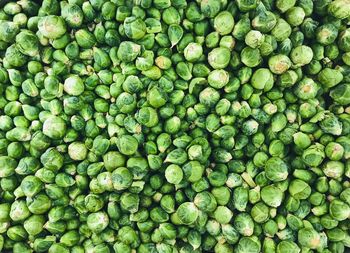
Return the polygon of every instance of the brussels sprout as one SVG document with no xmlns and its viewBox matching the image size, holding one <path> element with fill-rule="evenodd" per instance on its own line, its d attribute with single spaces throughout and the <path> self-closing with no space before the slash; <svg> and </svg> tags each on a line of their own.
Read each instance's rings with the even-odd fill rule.
<svg viewBox="0 0 350 253">
<path fill-rule="evenodd" d="M 22 53 L 28 56 L 33 57 L 39 54 L 39 43 L 38 39 L 33 32 L 32 32 L 28 30 L 24 30 L 17 34 L 16 39 L 16 44 L 21 53 Z"/>
<path fill-rule="evenodd" d="M 16 67 L 22 67 L 27 61 L 27 56 L 22 53 L 17 45 L 18 44 L 14 44 L 12 45 L 6 49 L 4 60 L 7 61 L 8 64 L 13 66 Z"/>
<path fill-rule="evenodd" d="M 263 43 L 265 38 L 263 34 L 260 31 L 252 30 L 248 32 L 245 37 L 245 42 L 249 47 L 254 48 L 259 48 L 262 44 Z"/>
<path fill-rule="evenodd" d="M 350 89 L 348 83 L 344 83 L 337 86 L 333 89 L 330 91 L 330 95 L 335 102 L 340 104 L 341 105 L 348 105 L 350 102 L 348 95 L 350 91 Z"/>
<path fill-rule="evenodd" d="M 214 21 L 214 27 L 217 32 L 221 35 L 225 35 L 231 33 L 232 29 L 233 31 L 234 23 L 234 19 L 231 13 L 227 11 L 224 11 L 215 16 Z"/>
<path fill-rule="evenodd" d="M 83 81 L 79 76 L 73 75 L 72 75 L 65 80 L 64 85 L 64 91 L 70 95 L 75 96 L 77 96 L 83 93 L 84 91 L 84 85 Z"/>
<path fill-rule="evenodd" d="M 337 1 L 330 2 L 328 6 L 328 11 L 331 15 L 335 17 L 335 18 L 342 19 L 349 17 L 350 13 L 350 9 L 346 0 L 335 0 Z"/>
<path fill-rule="evenodd" d="M 184 55 L 186 60 L 190 62 L 194 62 L 198 60 L 202 56 L 203 52 L 202 46 L 196 43 L 192 42 L 188 44 L 184 50 Z"/>
<path fill-rule="evenodd" d="M 124 62 L 130 62 L 136 59 L 136 58 L 139 54 L 141 50 L 141 46 L 131 41 L 123 41 L 119 46 L 117 53 L 119 59 Z"/>
<path fill-rule="evenodd" d="M 300 252 L 300 250 L 299 246 L 295 243 L 291 241 L 280 241 L 282 242 L 278 243 L 276 250 L 277 250 L 276 252 L 280 253 L 285 252 L 296 253 Z"/>
<path fill-rule="evenodd" d="M 297 66 L 303 66 L 309 64 L 313 58 L 313 52 L 311 48 L 307 46 L 301 45 L 303 46 L 299 46 L 293 49 L 291 53 L 291 59 L 293 63 Z"/>
<path fill-rule="evenodd" d="M 289 188 L 289 193 L 296 199 L 306 199 L 310 196 L 311 192 L 311 187 L 305 182 L 299 179 L 294 179 L 290 184 L 288 190 Z"/>
<path fill-rule="evenodd" d="M 49 15 L 50 16 L 41 17 L 38 23 L 38 28 L 40 33 L 44 36 L 50 39 L 55 39 L 59 38 L 65 34 L 66 32 L 66 27 L 65 22 L 62 17 L 53 15 Z"/>
<path fill-rule="evenodd" d="M 226 67 L 229 63 L 231 55 L 231 54 L 230 50 L 224 47 L 217 47 L 219 48 L 214 48 L 208 55 L 208 62 L 212 68 L 217 69 L 222 69 Z"/>
<path fill-rule="evenodd" d="M 50 116 L 44 121 L 43 126 L 43 133 L 47 136 L 53 139 L 59 139 L 63 137 L 66 133 L 66 131 L 67 127 L 65 122 L 61 117 L 55 116 Z"/>
<path fill-rule="evenodd" d="M 199 212 L 199 211 L 195 205 L 191 202 L 186 202 L 182 204 L 181 204 L 176 211 L 177 216 L 181 223 L 188 225 L 193 223 L 197 220 Z"/>
<path fill-rule="evenodd" d="M 266 89 L 266 90 L 270 89 L 273 85 L 274 80 L 273 79 L 273 75 L 270 71 L 269 69 L 264 68 L 260 68 L 254 72 L 251 79 L 251 83 L 254 88 L 259 89 Z"/>
<path fill-rule="evenodd" d="M 256 8 L 258 4 L 258 1 L 255 0 L 251 1 L 244 0 L 241 0 L 237 1 L 238 8 L 242 11 L 245 12 L 252 10 Z"/>
<path fill-rule="evenodd" d="M 241 253 L 246 252 L 247 249 L 251 252 L 257 253 L 260 252 L 261 248 L 261 244 L 257 237 L 253 236 L 249 237 L 242 237 L 239 241 L 236 247 L 236 252 Z"/>
<path fill-rule="evenodd" d="M 281 205 L 283 198 L 283 192 L 277 187 L 273 185 L 268 185 L 270 186 L 263 187 L 261 190 L 261 199 L 268 205 L 272 207 L 276 207 L 276 208 Z"/>
<path fill-rule="evenodd" d="M 288 167 L 286 163 L 281 159 L 277 157 L 272 157 L 266 161 L 265 166 L 266 177 L 270 180 L 274 182 L 277 182 L 282 181 L 286 179 L 288 175 Z"/>
<path fill-rule="evenodd" d="M 194 204 L 201 210 L 205 212 L 212 212 L 216 209 L 217 205 L 217 202 L 215 198 L 211 193 L 205 191 L 203 192 L 198 193 L 194 199 Z"/>
<path fill-rule="evenodd" d="M 257 48 L 245 47 L 241 52 L 241 60 L 243 64 L 250 68 L 257 67 L 262 62 L 262 58 L 260 52 Z"/>
<path fill-rule="evenodd" d="M 331 160 L 339 160 L 343 157 L 344 153 L 344 147 L 340 144 L 336 142 L 329 142 L 325 148 L 325 153 L 327 157 Z"/>
<path fill-rule="evenodd" d="M 350 209 L 350 207 L 345 203 L 339 200 L 336 199 L 330 202 L 329 210 L 331 217 L 332 217 L 336 220 L 341 221 L 347 219 L 349 215 Z"/>
<path fill-rule="evenodd" d="M 321 242 L 320 234 L 312 228 L 303 228 L 298 231 L 298 240 L 300 244 L 304 247 L 310 248 L 311 249 L 315 249 L 320 246 Z"/>
<path fill-rule="evenodd" d="M 233 215 L 232 211 L 225 206 L 219 206 L 215 209 L 214 214 L 214 216 L 217 221 L 221 224 L 228 224 L 232 218 L 233 216 Z"/>
<path fill-rule="evenodd" d="M 92 213 L 88 215 L 87 220 L 87 225 L 91 231 L 98 233 L 102 232 L 108 225 L 109 221 L 108 215 L 104 212 L 95 212 L 97 213 Z"/>
<path fill-rule="evenodd" d="M 128 38 L 136 40 L 143 38 L 146 33 L 146 26 L 145 22 L 141 19 L 137 17 L 135 17 L 131 16 L 133 17 L 128 17 L 124 19 L 124 21 L 123 25 L 125 34 Z"/>
<path fill-rule="evenodd" d="M 283 55 L 277 55 L 270 57 L 268 62 L 270 71 L 275 74 L 282 74 L 288 70 L 291 66 L 292 65 L 291 61 L 287 56 Z"/>
<path fill-rule="evenodd" d="M 166 168 L 165 173 L 166 180 L 170 183 L 177 185 L 178 183 L 179 185 L 183 178 L 183 172 L 180 166 L 179 166 L 175 164 L 171 164 Z"/>
<path fill-rule="evenodd" d="M 229 81 L 229 74 L 225 70 L 219 69 L 221 70 L 215 70 L 209 73 L 208 78 L 208 82 L 211 87 L 218 89 L 223 88 Z"/>
</svg>

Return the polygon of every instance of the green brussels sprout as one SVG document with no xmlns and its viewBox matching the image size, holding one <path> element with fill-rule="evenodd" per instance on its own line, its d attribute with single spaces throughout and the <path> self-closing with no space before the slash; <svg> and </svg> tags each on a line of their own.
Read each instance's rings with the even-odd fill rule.
<svg viewBox="0 0 350 253">
<path fill-rule="evenodd" d="M 324 166 L 323 170 L 324 174 L 328 177 L 338 179 L 336 178 L 341 178 L 344 172 L 344 164 L 338 161 L 328 161 Z"/>
<path fill-rule="evenodd" d="M 17 166 L 17 161 L 14 159 L 8 156 L 1 156 L 0 159 L 0 164 L 2 169 L 0 173 L 0 178 L 5 178 L 10 176 L 14 174 Z"/>
<path fill-rule="evenodd" d="M 197 43 L 192 42 L 188 44 L 184 50 L 184 56 L 187 61 L 192 62 L 196 62 L 202 56 L 203 52 L 202 46 Z"/>
<path fill-rule="evenodd" d="M 242 235 L 247 237 L 253 235 L 254 229 L 254 222 L 252 218 L 249 214 L 245 213 L 241 213 L 237 215 L 234 220 L 234 228 Z"/>
<path fill-rule="evenodd" d="M 330 202 L 329 211 L 329 215 L 330 213 L 331 217 L 338 221 L 341 221 L 347 219 L 350 211 L 350 209 L 348 205 L 340 200 L 334 199 L 334 200 Z"/>
<path fill-rule="evenodd" d="M 218 1 L 211 0 L 207 0 L 209 1 L 201 2 L 200 5 L 200 9 L 204 16 L 212 18 L 216 16 L 220 10 L 220 3 L 216 2 Z"/>
<path fill-rule="evenodd" d="M 180 25 L 176 24 L 173 24 L 168 27 L 167 35 L 168 35 L 167 39 L 166 37 L 163 38 L 165 45 L 168 44 L 168 39 L 169 41 L 172 47 L 173 47 L 178 44 L 183 37 L 184 33 L 183 29 Z M 161 43 L 160 41 L 157 43 Z"/>
<path fill-rule="evenodd" d="M 7 61 L 8 64 L 15 67 L 22 67 L 27 61 L 27 56 L 22 53 L 17 45 L 18 44 L 13 44 L 6 49 L 4 60 Z"/>
<path fill-rule="evenodd" d="M 344 83 L 337 85 L 335 88 L 330 91 L 330 95 L 333 100 L 337 103 L 341 105 L 346 105 L 350 104 L 350 101 L 348 95 L 350 91 L 350 89 L 348 83 Z"/>
<path fill-rule="evenodd" d="M 291 59 L 293 63 L 297 66 L 303 66 L 309 64 L 313 58 L 313 52 L 311 48 L 307 46 L 303 45 L 301 46 L 299 46 L 293 49 L 291 53 Z"/>
<path fill-rule="evenodd" d="M 218 89 L 223 88 L 229 81 L 229 77 L 230 79 L 228 72 L 227 72 L 224 70 L 220 69 L 216 69 L 216 70 L 211 71 L 208 76 L 208 81 L 209 85 L 216 89 Z"/>
<path fill-rule="evenodd" d="M 256 67 L 261 64 L 262 60 L 262 58 L 259 49 L 256 48 L 246 47 L 241 51 L 241 60 L 244 65 L 251 68 Z"/>
<path fill-rule="evenodd" d="M 44 121 L 43 126 L 43 133 L 47 136 L 53 139 L 61 139 L 66 133 L 67 127 L 65 122 L 61 117 L 51 115 L 53 116 L 50 116 Z"/>
<path fill-rule="evenodd" d="M 297 85 L 295 92 L 295 93 L 300 99 L 304 99 L 305 100 L 313 98 L 316 96 L 319 89 L 319 88 L 318 84 L 311 79 L 309 78 L 303 78 Z"/>
<path fill-rule="evenodd" d="M 329 68 L 323 68 L 318 74 L 318 79 L 324 88 L 329 88 L 333 87 L 337 85 L 343 80 L 343 76 L 341 72 L 337 70 Z"/>
<path fill-rule="evenodd" d="M 264 68 L 260 68 L 254 72 L 252 76 L 251 81 L 252 86 L 256 89 L 265 89 L 267 90 L 273 87 L 274 80 L 273 79 L 273 75 L 270 71 L 269 69 Z"/>
<path fill-rule="evenodd" d="M 242 253 L 247 251 L 247 249 L 251 252 L 257 253 L 261 251 L 261 244 L 259 240 L 256 236 L 252 236 L 248 237 L 241 237 L 235 249 L 236 252 L 238 253 Z"/>
<path fill-rule="evenodd" d="M 333 24 L 329 23 L 330 24 L 325 24 L 317 28 L 316 32 L 316 36 L 317 42 L 323 45 L 329 45 L 333 43 L 336 39 L 338 35 L 338 31 L 336 27 Z"/>
<path fill-rule="evenodd" d="M 141 48 L 141 46 L 131 41 L 123 41 L 119 46 L 117 53 L 119 59 L 124 62 L 131 62 L 136 59 L 136 57 L 140 54 Z"/>
<path fill-rule="evenodd" d="M 176 211 L 177 216 L 181 223 L 184 224 L 188 225 L 192 224 L 197 220 L 199 213 L 199 211 L 195 204 L 191 202 L 185 202 L 180 205 Z"/>
<path fill-rule="evenodd" d="M 17 47 L 22 54 L 32 57 L 37 56 L 35 55 L 39 54 L 39 42 L 37 38 L 34 33 L 28 30 L 24 30 L 17 34 L 16 39 L 16 43 Z"/>
<path fill-rule="evenodd" d="M 328 13 L 332 15 L 334 17 L 338 19 L 341 19 L 348 18 L 350 14 L 350 9 L 346 0 L 335 0 L 337 1 L 330 2 L 328 6 Z"/>
<path fill-rule="evenodd" d="M 347 29 L 342 32 L 341 32 L 339 36 L 338 45 L 340 49 L 346 52 L 349 52 L 350 50 L 349 39 L 350 41 L 350 29 Z"/>
<path fill-rule="evenodd" d="M 13 22 L 5 20 L 1 20 L 0 25 L 0 30 L 1 32 L 0 39 L 5 42 L 13 42 L 15 38 L 19 31 L 19 27 Z"/>
<path fill-rule="evenodd" d="M 215 69 L 222 69 L 228 66 L 230 60 L 231 54 L 230 50 L 224 47 L 217 47 L 219 48 L 214 48 L 213 50 L 209 52 L 208 57 L 208 62 L 211 67 Z"/>
<path fill-rule="evenodd" d="M 292 241 L 280 241 L 282 242 L 278 243 L 276 250 L 277 250 L 276 252 L 280 253 L 285 252 L 296 253 L 300 252 L 300 249 L 298 245 Z"/>
<path fill-rule="evenodd" d="M 65 34 L 66 32 L 66 27 L 64 19 L 62 17 L 53 15 L 49 15 L 39 19 L 38 26 L 39 32 L 44 36 L 50 39 L 55 39 L 59 38 Z"/>
<path fill-rule="evenodd" d="M 72 3 L 71 5 L 70 3 L 62 7 L 62 15 L 64 19 L 68 25 L 69 26 L 73 28 L 76 28 L 81 26 L 83 22 L 84 15 L 82 10 L 79 5 Z"/>
<path fill-rule="evenodd" d="M 332 134 L 335 135 L 340 135 L 342 132 L 342 124 L 335 115 L 330 113 L 330 114 L 325 113 L 323 116 L 323 118 L 320 123 L 320 126 L 322 130 L 326 133 Z M 316 114 L 315 118 L 317 116 Z"/>
<path fill-rule="evenodd" d="M 319 233 L 312 228 L 303 228 L 298 231 L 298 240 L 301 246 L 306 247 L 311 249 L 315 249 L 319 247 L 321 243 L 321 238 Z"/>
<path fill-rule="evenodd" d="M 240 0 L 238 1 L 237 2 L 238 8 L 243 12 L 247 12 L 251 10 L 255 10 L 253 9 L 257 8 L 259 2 L 255 0 L 251 1 L 247 0 Z"/>
<path fill-rule="evenodd" d="M 292 32 L 292 30 L 290 26 L 284 19 L 280 18 L 276 20 L 278 21 L 277 22 L 273 29 L 272 28 L 271 34 L 275 37 L 276 41 L 281 42 L 287 39 L 288 39 Z M 296 0 L 292 0 L 290 1 L 294 1 Z"/>
<path fill-rule="evenodd" d="M 144 37 L 146 33 L 146 26 L 145 22 L 141 19 L 140 18 L 131 16 L 124 19 L 124 23 L 123 24 L 125 35 L 129 38 L 134 40 L 138 40 Z"/>
<path fill-rule="evenodd" d="M 68 147 L 68 153 L 71 159 L 75 160 L 80 161 L 85 159 L 87 155 L 87 149 L 84 143 L 78 142 L 72 142 Z"/>
<path fill-rule="evenodd" d="M 270 180 L 274 182 L 278 182 L 282 181 L 286 179 L 288 175 L 288 167 L 286 163 L 281 159 L 277 157 L 271 157 L 273 158 L 268 159 L 265 164 L 265 169 L 266 177 Z"/>
<path fill-rule="evenodd" d="M 204 191 L 197 194 L 194 199 L 194 203 L 201 211 L 208 212 L 214 212 L 217 206 L 217 202 L 214 196 L 211 193 Z"/>
<path fill-rule="evenodd" d="M 268 63 L 270 71 L 275 74 L 282 74 L 288 70 L 291 67 L 292 63 L 288 56 L 287 56 L 279 54 L 271 57 L 270 56 Z"/>
<path fill-rule="evenodd" d="M 245 37 L 245 41 L 246 45 L 247 45 L 252 48 L 259 48 L 262 44 L 263 43 L 265 38 L 263 34 L 259 31 L 255 30 L 252 30 L 248 32 Z"/>
<path fill-rule="evenodd" d="M 330 142 L 326 145 L 325 149 L 325 153 L 327 157 L 331 160 L 339 160 L 343 157 L 344 153 L 344 147 L 340 144 L 336 142 Z"/>
<path fill-rule="evenodd" d="M 101 232 L 108 226 L 109 220 L 108 216 L 105 212 L 99 211 L 101 212 L 97 212 L 89 214 L 86 221 L 88 228 L 92 231 L 96 233 L 100 233 Z"/>
<path fill-rule="evenodd" d="M 165 177 L 168 182 L 175 185 L 180 184 L 183 178 L 183 172 L 180 166 L 175 164 L 172 164 L 168 166 L 165 171 Z"/>
<path fill-rule="evenodd" d="M 289 24 L 293 26 L 298 26 L 302 24 L 304 20 L 305 16 L 305 12 L 303 8 L 301 7 L 293 7 L 289 9 L 288 9 L 286 13 L 286 19 Z"/>
<path fill-rule="evenodd" d="M 263 187 L 261 190 L 261 199 L 268 205 L 272 207 L 276 207 L 276 208 L 281 205 L 283 198 L 283 192 L 277 187 L 273 185 L 268 185 L 270 186 Z"/>
<path fill-rule="evenodd" d="M 73 75 L 72 75 L 65 80 L 64 85 L 64 91 L 70 95 L 75 96 L 77 96 L 83 93 L 84 91 L 84 85 L 83 81 L 79 76 Z"/>
<path fill-rule="evenodd" d="M 156 111 L 156 110 L 151 107 L 142 107 L 136 114 L 136 120 L 141 124 L 147 127 L 153 127 L 157 125 L 159 121 L 157 112 Z"/>
<path fill-rule="evenodd" d="M 231 220 L 233 216 L 233 214 L 231 210 L 225 206 L 219 206 L 215 209 L 214 214 L 214 216 L 217 221 L 221 224 L 228 224 Z"/>
<path fill-rule="evenodd" d="M 138 147 L 138 142 L 136 138 L 132 136 L 128 135 L 123 135 L 118 138 L 118 140 L 117 145 L 120 152 L 125 155 L 131 155 L 135 153 L 137 151 Z"/>
<path fill-rule="evenodd" d="M 226 35 L 232 32 L 234 25 L 234 19 L 231 13 L 227 11 L 223 11 L 214 17 L 214 27 L 217 32 L 221 35 Z"/>
<path fill-rule="evenodd" d="M 80 29 L 75 32 L 75 36 L 76 42 L 80 47 L 87 49 L 92 48 L 96 43 L 96 39 L 94 35 L 89 31 L 85 29 Z M 66 48 L 67 49 L 68 45 Z"/>
<path fill-rule="evenodd" d="M 257 30 L 263 33 L 266 33 L 271 31 L 275 26 L 277 22 L 277 20 L 275 14 L 269 11 L 262 11 L 257 14 L 252 21 L 252 26 Z"/>
<path fill-rule="evenodd" d="M 289 188 L 289 192 L 293 198 L 294 197 L 296 199 L 306 199 L 310 196 L 311 192 L 311 187 L 305 182 L 299 179 L 295 179 L 291 181 L 288 190 Z"/>
</svg>

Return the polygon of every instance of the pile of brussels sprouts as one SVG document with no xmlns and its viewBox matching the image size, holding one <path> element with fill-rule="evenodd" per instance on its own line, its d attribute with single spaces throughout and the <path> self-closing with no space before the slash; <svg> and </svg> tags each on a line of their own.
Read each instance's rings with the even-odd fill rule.
<svg viewBox="0 0 350 253">
<path fill-rule="evenodd" d="M 42 252 L 55 253 L 195 253 L 204 252 L 227 253 L 350 253 L 350 0 L 46 0 L 42 1 L 20 0 L 10 2 L 0 8 L 0 251 L 18 253 Z"/>
</svg>

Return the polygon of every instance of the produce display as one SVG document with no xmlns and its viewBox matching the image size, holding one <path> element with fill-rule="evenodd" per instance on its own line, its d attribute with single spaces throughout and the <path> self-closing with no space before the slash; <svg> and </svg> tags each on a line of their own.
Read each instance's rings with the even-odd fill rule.
<svg viewBox="0 0 350 253">
<path fill-rule="evenodd" d="M 350 251 L 350 0 L 40 0 L 9 1 L 0 8 L 0 252 L 17 253 L 45 252 L 52 253 L 274 253 L 345 253 Z"/>
</svg>

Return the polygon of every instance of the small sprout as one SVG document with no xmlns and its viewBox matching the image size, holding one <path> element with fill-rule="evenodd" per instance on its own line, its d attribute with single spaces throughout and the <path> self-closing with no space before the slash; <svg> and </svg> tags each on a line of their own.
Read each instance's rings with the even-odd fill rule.
<svg viewBox="0 0 350 253">
<path fill-rule="evenodd" d="M 191 42 L 193 43 L 189 43 L 184 50 L 184 56 L 187 61 L 192 62 L 196 62 L 201 57 L 203 53 L 203 49 L 202 46 L 197 43 Z"/>
<path fill-rule="evenodd" d="M 226 67 L 229 63 L 231 55 L 231 54 L 230 50 L 224 47 L 217 47 L 219 48 L 214 48 L 213 50 L 209 52 L 208 57 L 208 62 L 212 68 L 217 69 L 222 69 Z"/>
<path fill-rule="evenodd" d="M 181 223 L 188 225 L 193 224 L 197 219 L 199 214 L 199 210 L 197 208 L 194 203 L 190 202 L 186 202 L 182 204 L 181 204 L 176 211 L 176 213 Z"/>
<path fill-rule="evenodd" d="M 260 31 L 252 30 L 248 32 L 245 37 L 245 41 L 246 45 L 247 45 L 252 48 L 259 48 L 262 44 L 264 41 L 264 36 Z"/>
<path fill-rule="evenodd" d="M 43 133 L 47 136 L 53 139 L 61 139 L 66 133 L 66 131 L 67 127 L 65 122 L 61 117 L 55 116 L 50 116 L 44 121 L 43 126 Z"/>
<path fill-rule="evenodd" d="M 234 19 L 231 13 L 227 11 L 224 11 L 215 16 L 214 21 L 214 27 L 217 32 L 221 35 L 226 35 L 232 32 L 234 25 Z"/>
<path fill-rule="evenodd" d="M 83 93 L 84 91 L 84 84 L 82 79 L 78 76 L 72 75 L 65 80 L 64 85 L 64 91 L 70 95 L 75 96 L 77 96 Z"/>
<path fill-rule="evenodd" d="M 44 36 L 50 39 L 55 39 L 59 38 L 65 34 L 66 32 L 66 27 L 65 22 L 62 17 L 53 15 L 49 15 L 50 16 L 41 17 L 38 23 L 38 28 L 40 33 Z"/>
<path fill-rule="evenodd" d="M 87 149 L 84 143 L 78 142 L 72 142 L 68 147 L 68 153 L 71 159 L 78 161 L 81 161 L 85 159 L 87 155 Z"/>
<path fill-rule="evenodd" d="M 168 166 L 165 171 L 165 175 L 166 179 L 169 183 L 177 185 L 178 183 L 179 185 L 183 178 L 183 172 L 180 166 L 179 166 L 175 164 L 172 164 Z"/>
</svg>

